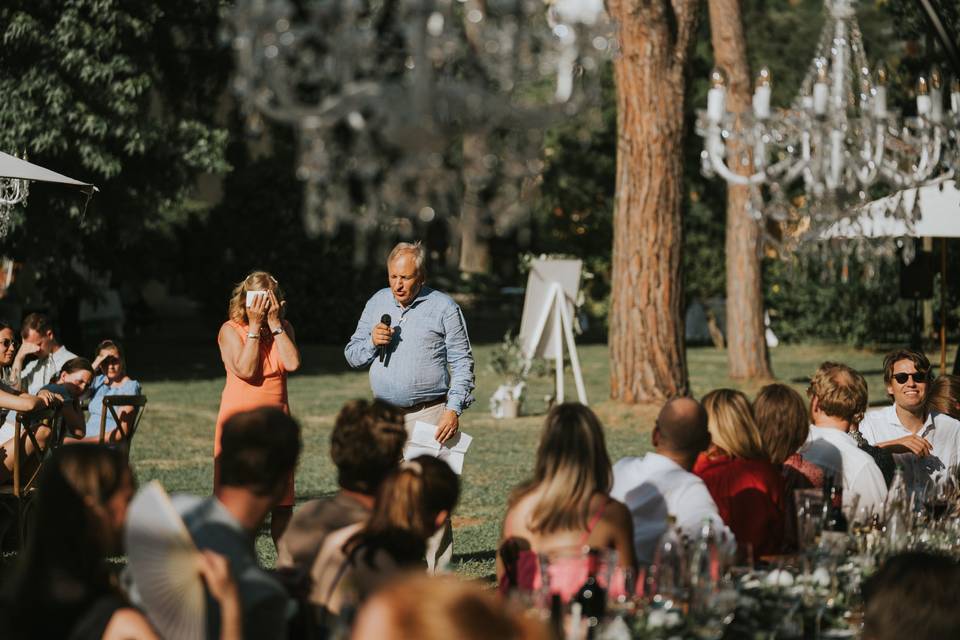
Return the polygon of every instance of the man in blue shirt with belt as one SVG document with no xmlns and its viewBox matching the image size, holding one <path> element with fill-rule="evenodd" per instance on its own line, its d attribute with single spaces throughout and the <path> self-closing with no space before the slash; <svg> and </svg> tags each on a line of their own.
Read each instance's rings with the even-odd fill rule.
<svg viewBox="0 0 960 640">
<path fill-rule="evenodd" d="M 373 396 L 404 409 L 408 431 L 416 420 L 437 425 L 437 441 L 444 442 L 453 436 L 459 428 L 459 415 L 473 402 L 474 362 L 463 315 L 458 305 L 447 295 L 424 285 L 424 251 L 420 244 L 400 243 L 389 254 L 387 265 L 390 286 L 375 293 L 366 304 L 356 329 L 345 349 L 346 360 L 354 368 L 368 367 Z M 390 318 L 390 323 L 381 322 L 385 315 Z"/>
<path fill-rule="evenodd" d="M 475 386 L 474 361 L 463 315 L 459 307 L 448 295 L 425 286 L 424 248 L 418 243 L 398 243 L 388 256 L 387 265 L 389 287 L 380 290 L 368 300 L 354 333 L 345 348 L 345 357 L 352 368 L 369 367 L 370 382 L 374 397 L 400 407 L 409 433 L 417 421 L 437 425 L 436 439 L 442 443 L 454 436 L 459 428 L 459 415 L 475 400 L 471 394 Z M 428 547 L 428 565 L 441 564 L 451 548 L 441 546 L 436 558 Z M 442 531 L 449 535 L 449 525 Z"/>
</svg>

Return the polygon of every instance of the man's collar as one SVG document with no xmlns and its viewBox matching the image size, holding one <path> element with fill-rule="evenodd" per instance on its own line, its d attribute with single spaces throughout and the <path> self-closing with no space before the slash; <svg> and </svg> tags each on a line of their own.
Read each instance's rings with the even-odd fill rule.
<svg viewBox="0 0 960 640">
<path fill-rule="evenodd" d="M 399 309 L 404 310 L 412 308 L 427 297 L 433 290 L 424 284 L 422 285 L 418 294 L 408 306 L 404 307 L 398 302 L 391 292 L 391 296 L 394 303 Z"/>
<path fill-rule="evenodd" d="M 897 406 L 895 403 L 888 408 L 888 420 L 890 424 L 898 426 L 907 431 L 909 431 L 901 421 L 897 412 Z M 921 428 L 917 433 L 917 435 L 922 435 L 934 429 L 936 425 L 933 419 L 934 415 L 933 411 L 927 411 L 925 419 Z"/>
</svg>

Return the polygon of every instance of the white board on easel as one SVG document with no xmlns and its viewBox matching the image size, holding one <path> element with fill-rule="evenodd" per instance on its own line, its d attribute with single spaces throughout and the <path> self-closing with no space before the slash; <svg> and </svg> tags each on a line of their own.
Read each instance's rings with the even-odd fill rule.
<svg viewBox="0 0 960 640">
<path fill-rule="evenodd" d="M 586 406 L 587 398 L 573 333 L 573 322 L 575 303 L 578 295 L 582 261 L 573 259 L 555 259 L 539 258 L 532 261 L 526 290 L 519 337 L 524 356 L 528 362 L 537 357 L 554 358 L 556 362 L 556 402 L 564 402 L 563 357 L 564 344 L 569 354 L 579 401 Z"/>
</svg>

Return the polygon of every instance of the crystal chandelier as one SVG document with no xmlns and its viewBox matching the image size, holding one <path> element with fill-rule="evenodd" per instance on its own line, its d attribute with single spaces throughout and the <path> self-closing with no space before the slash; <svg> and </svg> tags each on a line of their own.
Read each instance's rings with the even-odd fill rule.
<svg viewBox="0 0 960 640">
<path fill-rule="evenodd" d="M 236 62 L 234 86 L 251 130 L 262 128 L 262 117 L 295 127 L 299 142 L 298 177 L 306 183 L 304 218 L 308 233 L 332 232 L 342 222 L 352 222 L 358 229 L 393 224 L 402 219 L 428 221 L 438 214 L 456 215 L 463 180 L 464 135 L 484 136 L 493 146 L 480 161 L 508 181 L 537 170 L 542 129 L 574 112 L 591 97 L 587 80 L 616 49 L 616 40 L 600 0 L 309 0 L 237 0 L 228 18 Z"/>
<path fill-rule="evenodd" d="M 953 83 L 949 112 L 945 112 L 942 79 L 938 71 L 917 80 L 916 116 L 903 118 L 887 105 L 886 74 L 882 67 L 872 71 L 868 65 L 853 0 L 824 0 L 826 20 L 814 57 L 790 109 L 770 110 L 771 78 L 768 69 L 761 69 L 752 98 L 752 113 L 731 113 L 726 110 L 724 77 L 717 69 L 712 74 L 706 110 L 698 112 L 697 133 L 703 137 L 702 172 L 709 177 L 719 175 L 731 184 L 751 187 L 750 209 L 756 220 L 767 218 L 781 223 L 797 216 L 797 209 L 787 201 L 788 190 L 802 184 L 807 215 L 802 223 L 809 237 L 848 213 L 849 207 L 867 200 L 871 187 L 911 188 L 954 166 L 958 159 L 946 149 L 956 137 L 960 116 L 960 85 Z"/>
<path fill-rule="evenodd" d="M 13 209 L 17 205 L 25 204 L 29 193 L 29 180 L 13 178 L 0 178 L 0 239 L 4 238 L 9 230 Z"/>
</svg>

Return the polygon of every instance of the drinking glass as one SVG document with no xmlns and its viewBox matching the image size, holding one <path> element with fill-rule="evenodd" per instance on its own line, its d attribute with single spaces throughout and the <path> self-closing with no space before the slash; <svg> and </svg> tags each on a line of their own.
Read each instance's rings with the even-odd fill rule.
<svg viewBox="0 0 960 640">
<path fill-rule="evenodd" d="M 796 489 L 794 492 L 796 513 L 798 546 L 801 551 L 805 552 L 815 550 L 819 543 L 819 538 L 822 531 L 825 502 L 822 491 L 818 489 Z"/>
</svg>

